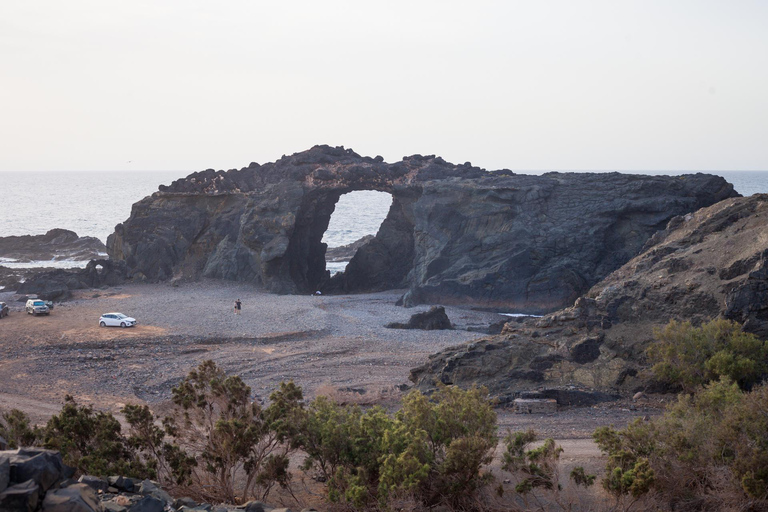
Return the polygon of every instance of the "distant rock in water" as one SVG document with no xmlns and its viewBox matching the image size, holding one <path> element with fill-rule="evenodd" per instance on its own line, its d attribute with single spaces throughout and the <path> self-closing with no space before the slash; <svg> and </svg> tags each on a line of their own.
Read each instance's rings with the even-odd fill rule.
<svg viewBox="0 0 768 512">
<path fill-rule="evenodd" d="M 325 257 L 327 262 L 336 262 L 349 261 L 361 247 L 365 245 L 374 239 L 374 235 L 367 235 L 350 244 L 338 247 L 331 248 L 327 248 Z"/>
<path fill-rule="evenodd" d="M 355 292 L 407 288 L 404 305 L 423 303 L 468 304 L 538 315 L 565 306 L 638 253 L 649 238 L 672 218 L 737 195 L 725 180 L 713 175 L 643 176 L 614 173 L 550 173 L 540 176 L 517 175 L 508 171 L 486 171 L 468 164 L 454 165 L 439 157 L 415 155 L 389 165 L 380 158 L 363 157 L 343 147 L 315 146 L 310 150 L 281 158 L 276 162 L 228 171 L 205 170 L 178 181 L 135 204 L 130 217 L 109 237 L 107 245 L 111 259 L 125 262 L 133 280 L 197 279 L 202 276 L 252 282 L 276 293 Z M 357 251 L 344 272 L 331 278 L 325 267 L 327 246 L 321 241 L 339 196 L 358 189 L 390 192 L 394 202 L 375 237 Z"/>
<path fill-rule="evenodd" d="M 443 306 L 433 306 L 428 311 L 412 315 L 408 323 L 397 323 L 397 322 L 386 324 L 386 328 L 401 329 L 439 330 L 454 329 L 447 315 Z"/>
<path fill-rule="evenodd" d="M 672 319 L 698 324 L 720 316 L 742 323 L 744 330 L 768 339 L 768 195 L 760 194 L 744 198 L 731 198 L 689 214 L 671 219 L 667 227 L 649 240 L 641 253 L 592 288 L 571 307 L 536 319 L 507 323 L 502 334 L 447 349 L 431 356 L 425 364 L 411 371 L 411 379 L 423 389 L 429 389 L 437 382 L 467 386 L 474 384 L 485 385 L 505 403 L 524 390 L 544 388 L 584 389 L 605 393 L 621 392 L 629 396 L 636 392 L 650 389 L 655 384 L 644 373 L 644 350 L 653 341 L 653 329 L 664 325 Z"/>
<path fill-rule="evenodd" d="M 106 252 L 106 246 L 98 239 L 94 237 L 79 237 L 75 232 L 63 229 L 53 229 L 42 235 L 31 235 L 0 237 L 0 257 L 24 262 L 35 261 L 62 260 L 85 261 L 102 257 Z"/>
</svg>

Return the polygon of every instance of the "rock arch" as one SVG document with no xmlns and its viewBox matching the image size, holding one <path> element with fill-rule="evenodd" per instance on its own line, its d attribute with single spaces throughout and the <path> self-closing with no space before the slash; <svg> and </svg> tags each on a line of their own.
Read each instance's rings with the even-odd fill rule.
<svg viewBox="0 0 768 512">
<path fill-rule="evenodd" d="M 253 282 L 277 293 L 310 293 L 322 286 L 326 291 L 366 291 L 407 287 L 404 303 L 467 303 L 519 312 L 541 313 L 567 306 L 587 289 L 638 253 L 647 239 L 671 218 L 738 194 L 720 177 L 702 174 L 679 176 L 642 176 L 613 173 L 551 173 L 540 176 L 517 175 L 507 170 L 489 172 L 466 163 L 461 165 L 450 164 L 439 157 L 415 155 L 389 165 L 380 158 L 363 157 L 344 147 L 318 146 L 264 165 L 252 164 L 240 170 L 198 172 L 178 181 L 135 204 L 129 220 L 118 225 L 106 244 L 110 258 L 124 262 L 133 280 L 195 279 L 204 276 Z M 394 203 L 375 238 L 355 255 L 343 276 L 326 280 L 323 237 L 336 202 L 343 193 L 367 189 L 391 193 Z"/>
</svg>

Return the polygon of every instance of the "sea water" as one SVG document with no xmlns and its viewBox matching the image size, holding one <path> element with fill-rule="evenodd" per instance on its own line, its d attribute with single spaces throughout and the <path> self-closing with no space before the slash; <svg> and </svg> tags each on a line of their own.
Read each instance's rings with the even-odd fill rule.
<svg viewBox="0 0 768 512">
<path fill-rule="evenodd" d="M 53 171 L 49 172 L 0 172 L 0 236 L 39 235 L 55 228 L 69 229 L 81 236 L 94 236 L 105 242 L 108 235 L 114 231 L 114 227 L 128 218 L 133 204 L 156 191 L 161 184 L 167 184 L 190 173 L 183 171 L 134 171 L 112 172 L 82 171 Z M 323 240 L 330 248 L 349 244 L 368 234 L 375 234 L 389 209 L 392 199 L 388 193 L 372 191 L 361 191 L 343 195 L 338 202 Z M 719 171 L 710 173 L 722 176 L 741 194 L 768 193 L 768 171 Z M 52 262 L 16 263 L 4 260 L 0 265 L 11 266 L 39 266 L 43 263 L 50 267 Z M 339 262 L 328 266 L 331 271 L 343 270 L 347 262 Z M 84 263 L 56 262 L 55 267 L 82 266 Z M 679 175 L 685 172 L 648 172 L 647 174 L 662 174 Z"/>
</svg>

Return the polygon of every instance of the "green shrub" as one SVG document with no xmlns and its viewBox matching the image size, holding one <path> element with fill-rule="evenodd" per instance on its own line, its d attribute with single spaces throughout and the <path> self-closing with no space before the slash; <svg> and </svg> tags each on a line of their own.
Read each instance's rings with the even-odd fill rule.
<svg viewBox="0 0 768 512">
<path fill-rule="evenodd" d="M 16 408 L 0 413 L 0 437 L 3 437 L 11 449 L 27 446 L 33 446 L 41 442 L 42 433 L 39 428 L 32 426 L 29 416 Z"/>
<path fill-rule="evenodd" d="M 265 410 L 250 400 L 251 389 L 237 376 L 229 376 L 211 360 L 202 363 L 172 390 L 173 409 L 162 421 L 163 428 L 157 427 L 155 419 L 147 407 L 128 406 L 123 410 L 131 427 L 130 445 L 142 451 L 146 460 L 157 460 L 161 481 L 177 485 L 201 498 L 235 503 L 253 498 L 265 499 L 275 484 L 285 487 L 289 485 L 288 456 L 292 449 L 286 441 L 288 430 L 286 419 L 298 409 L 302 394 L 300 389 L 292 383 L 281 383 L 280 388 L 271 395 L 272 403 Z"/>
<path fill-rule="evenodd" d="M 760 340 L 752 334 L 742 332 L 739 324 L 723 319 L 716 319 L 697 328 L 686 322 L 680 323 L 673 320 L 662 329 L 655 332 L 657 341 L 648 348 L 647 355 L 653 364 L 652 371 L 658 380 L 673 386 L 678 386 L 687 392 L 693 392 L 700 386 L 725 376 L 738 383 L 742 389 L 749 389 L 764 378 L 768 372 L 768 342 Z"/>
<path fill-rule="evenodd" d="M 357 406 L 340 405 L 325 397 L 318 397 L 306 408 L 300 429 L 293 437 L 295 444 L 308 453 L 303 469 L 317 471 L 327 482 L 328 497 L 332 501 L 342 501 L 361 508 L 377 503 L 384 504 L 394 496 L 410 496 L 428 507 L 443 502 L 455 505 L 470 498 L 489 481 L 490 475 L 482 472 L 482 467 L 491 461 L 492 452 L 496 445 L 496 417 L 484 389 L 461 390 L 455 387 L 441 387 L 431 399 L 414 390 L 404 398 L 401 409 L 393 417 L 377 406 L 364 412 Z"/>
<path fill-rule="evenodd" d="M 723 377 L 720 381 L 711 383 L 694 395 L 682 395 L 676 403 L 669 407 L 664 416 L 649 422 L 636 421 L 621 431 L 608 427 L 597 429 L 593 437 L 608 458 L 603 486 L 617 498 L 630 497 L 634 499 L 652 491 L 668 508 L 688 503 L 696 503 L 702 508 L 736 509 L 749 503 L 768 506 L 768 394 L 768 386 L 758 386 L 750 392 L 742 392 L 736 384 Z"/>
<path fill-rule="evenodd" d="M 51 418 L 41 432 L 44 448 L 59 450 L 65 462 L 74 467 L 81 473 L 101 476 L 118 475 L 141 478 L 155 478 L 155 469 L 153 461 L 143 462 L 123 437 L 120 424 L 111 413 L 95 411 L 92 406 L 78 405 L 72 396 L 65 397 L 65 403 L 60 413 Z"/>
</svg>

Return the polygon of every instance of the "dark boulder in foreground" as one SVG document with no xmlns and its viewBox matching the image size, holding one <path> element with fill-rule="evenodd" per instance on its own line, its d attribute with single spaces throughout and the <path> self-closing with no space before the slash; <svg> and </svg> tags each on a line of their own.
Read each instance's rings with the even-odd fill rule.
<svg viewBox="0 0 768 512">
<path fill-rule="evenodd" d="M 133 280 L 197 279 L 202 276 L 254 282 L 276 293 L 358 292 L 407 287 L 405 305 L 421 303 L 473 304 L 519 312 L 540 313 L 562 308 L 639 252 L 649 237 L 673 218 L 736 195 L 732 186 L 720 177 L 702 174 L 679 176 L 644 176 L 613 173 L 549 173 L 541 176 L 519 175 L 504 170 L 487 172 L 470 164 L 456 165 L 434 156 L 412 156 L 388 165 L 381 157 L 362 157 L 349 149 L 318 146 L 264 165 L 253 164 L 241 170 L 197 172 L 134 204 L 130 217 L 108 238 L 108 251 L 112 260 L 124 261 Z M 326 245 L 321 241 L 340 195 L 357 190 L 377 190 L 393 194 L 392 207 L 375 238 L 359 249 L 344 272 L 331 279 L 325 268 Z"/>
<path fill-rule="evenodd" d="M 214 506 L 204 503 L 199 504 L 190 498 L 173 499 L 169 494 L 152 481 L 113 476 L 106 479 L 84 475 L 75 483 L 71 478 L 76 470 L 65 465 L 59 452 L 35 448 L 0 451 L 0 512 L 158 512 L 209 511 L 220 512 L 289 510 L 275 508 L 260 502 L 249 502 L 245 505 L 225 504 Z"/>
<path fill-rule="evenodd" d="M 102 257 L 106 252 L 106 248 L 103 242 L 94 237 L 79 237 L 75 232 L 63 229 L 53 229 L 42 235 L 32 235 L 0 237 L 0 257 L 26 262 L 31 261 L 55 261 L 64 260 L 85 261 Z"/>
<path fill-rule="evenodd" d="M 414 314 L 407 323 L 390 323 L 384 326 L 388 328 L 401 329 L 437 330 L 454 329 L 447 315 L 443 306 L 433 306 L 428 311 Z"/>
<path fill-rule="evenodd" d="M 576 389 L 630 394 L 654 385 L 644 373 L 644 350 L 653 339 L 653 329 L 664 325 L 672 319 L 699 324 L 720 316 L 739 322 L 744 330 L 768 339 L 768 195 L 762 194 L 743 198 L 732 198 L 690 214 L 672 219 L 666 229 L 653 236 L 641 253 L 596 285 L 573 306 L 537 319 L 507 323 L 501 335 L 449 348 L 430 357 L 427 363 L 411 371 L 411 379 L 425 390 L 439 382 L 469 386 L 473 384 L 485 385 L 504 402 L 525 390 L 544 388 Z"/>
</svg>

